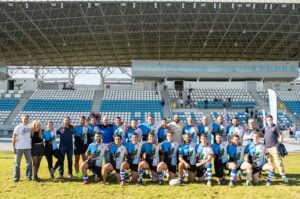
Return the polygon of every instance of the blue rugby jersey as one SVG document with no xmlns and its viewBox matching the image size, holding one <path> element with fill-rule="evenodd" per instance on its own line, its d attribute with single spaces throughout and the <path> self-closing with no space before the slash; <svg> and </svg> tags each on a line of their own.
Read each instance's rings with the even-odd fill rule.
<svg viewBox="0 0 300 199">
<path fill-rule="evenodd" d="M 178 150 L 178 154 L 182 156 L 183 159 L 188 163 L 193 166 L 194 165 L 196 164 L 196 153 L 195 148 L 196 144 L 192 142 L 188 144 L 185 144 L 187 143 L 180 145 L 180 146 Z"/>
<path fill-rule="evenodd" d="M 227 152 L 229 156 L 229 161 L 234 162 L 236 163 L 238 167 L 240 167 L 244 160 L 244 151 L 245 147 L 241 145 L 239 146 L 235 146 L 234 144 L 230 144 L 227 149 Z"/>
<path fill-rule="evenodd" d="M 254 167 L 259 167 L 263 166 L 266 162 L 266 155 L 270 154 L 269 153 L 265 147 L 262 143 L 256 144 L 253 142 L 252 142 L 246 146 L 245 150 L 245 154 L 247 154 L 249 159 L 249 161 L 253 166 Z"/>
<path fill-rule="evenodd" d="M 155 136 L 155 140 L 158 141 L 157 136 L 158 130 L 160 126 L 158 122 L 156 122 L 152 125 L 151 125 L 148 123 L 143 123 L 138 126 L 138 127 L 142 129 L 142 141 L 147 141 L 148 139 L 148 134 L 152 131 L 154 131 Z"/>
<path fill-rule="evenodd" d="M 105 151 L 107 151 L 107 145 L 106 145 L 102 143 L 99 146 L 98 144 L 94 142 L 95 143 L 91 143 L 88 147 L 87 152 L 91 159 L 95 161 L 95 165 L 98 167 L 102 167 L 102 164 L 104 156 Z"/>
<path fill-rule="evenodd" d="M 88 128 L 85 126 L 78 125 L 80 126 L 76 126 L 74 130 L 75 132 L 75 146 L 83 145 L 87 145 L 88 143 Z"/>
<path fill-rule="evenodd" d="M 142 149 L 142 154 L 146 153 L 146 160 L 150 166 L 157 166 L 159 162 L 159 152 L 161 148 L 161 144 L 152 144 L 148 142 L 147 142 L 143 144 Z"/>
<path fill-rule="evenodd" d="M 229 139 L 231 142 L 232 137 L 236 134 L 237 135 L 239 135 L 240 141 L 240 143 L 243 143 L 243 137 L 245 132 L 242 126 L 238 125 L 238 126 L 231 125 L 227 127 L 226 133 L 227 137 L 226 135 L 227 139 Z"/>
<path fill-rule="evenodd" d="M 208 146 L 202 146 L 201 142 L 200 144 L 197 144 L 195 148 L 196 154 L 196 162 L 199 163 L 208 159 L 208 155 L 213 155 L 213 151 L 211 147 L 207 145 Z"/>
<path fill-rule="evenodd" d="M 138 127 L 137 128 L 129 127 L 126 133 L 126 136 L 127 142 L 132 142 L 132 135 L 133 133 L 137 133 L 138 135 L 138 141 L 139 143 L 142 139 L 142 129 Z"/>
<path fill-rule="evenodd" d="M 58 144 L 56 140 L 57 134 L 56 135 L 56 130 L 48 131 L 50 130 L 47 130 L 43 131 L 43 137 L 46 143 L 51 143 L 52 147 L 53 151 L 54 150 L 58 149 Z"/>
<path fill-rule="evenodd" d="M 126 127 L 123 125 L 118 126 L 114 125 L 113 126 L 113 134 L 114 136 L 118 135 L 121 136 L 122 142 L 122 144 L 125 144 L 126 142 Z"/>
<path fill-rule="evenodd" d="M 167 128 L 160 127 L 158 130 L 157 136 L 158 138 L 158 143 L 161 143 L 166 140 L 167 136 L 167 134 L 169 131 L 169 129 Z"/>
<path fill-rule="evenodd" d="M 98 126 L 96 125 L 97 126 L 88 125 L 88 142 L 89 144 L 95 141 L 94 138 L 95 132 L 100 132 L 100 130 Z"/>
<path fill-rule="evenodd" d="M 161 151 L 163 155 L 163 160 L 166 164 L 170 165 L 177 166 L 177 154 L 179 146 L 177 142 L 171 142 L 165 141 L 161 143 Z"/>
<path fill-rule="evenodd" d="M 184 125 L 183 131 L 183 135 L 188 134 L 190 135 L 191 139 L 192 142 L 194 143 L 198 143 L 198 130 L 196 125 L 190 126 L 191 125 L 186 125 L 185 127 Z"/>
<path fill-rule="evenodd" d="M 102 135 L 102 140 L 104 141 L 101 141 L 105 144 L 108 144 L 114 141 L 113 136 L 113 126 L 111 125 L 106 125 L 100 124 L 98 127 L 100 132 Z"/>
<path fill-rule="evenodd" d="M 227 142 L 223 142 L 220 144 L 214 143 L 212 146 L 212 147 L 214 154 L 215 158 L 222 160 L 222 163 L 224 163 L 228 162 L 228 155 L 227 150 L 228 144 Z"/>
<path fill-rule="evenodd" d="M 110 148 L 110 160 L 111 164 L 115 167 L 113 168 L 120 169 L 121 165 L 125 160 L 125 157 L 127 153 L 127 150 L 125 146 L 123 145 L 117 146 L 116 144 L 112 144 Z"/>
<path fill-rule="evenodd" d="M 125 145 L 125 146 L 127 149 L 127 161 L 131 164 L 139 164 L 141 159 L 141 155 L 142 147 L 144 143 L 143 142 L 139 142 L 136 144 L 131 143 L 133 142 L 127 142 Z"/>
</svg>

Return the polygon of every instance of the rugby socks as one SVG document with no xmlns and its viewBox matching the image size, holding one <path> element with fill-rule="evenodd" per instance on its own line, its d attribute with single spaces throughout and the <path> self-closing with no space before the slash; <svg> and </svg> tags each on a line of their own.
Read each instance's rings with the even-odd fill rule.
<svg viewBox="0 0 300 199">
<path fill-rule="evenodd" d="M 140 184 L 141 183 L 143 178 L 144 170 L 139 170 L 138 173 L 139 179 Z"/>
<path fill-rule="evenodd" d="M 126 181 L 125 180 L 125 170 L 121 169 L 120 172 L 120 177 L 122 182 Z"/>
<path fill-rule="evenodd" d="M 252 176 L 252 171 L 247 171 L 247 177 L 246 178 L 247 182 L 251 182 Z"/>
<path fill-rule="evenodd" d="M 236 175 L 237 171 L 236 169 L 231 169 L 230 176 L 230 182 L 233 183 Z"/>
<path fill-rule="evenodd" d="M 274 172 L 270 171 L 269 170 L 267 178 L 267 182 L 271 182 L 271 181 L 274 176 Z"/>
<path fill-rule="evenodd" d="M 181 183 L 184 182 L 184 177 L 180 177 L 180 181 Z"/>
<path fill-rule="evenodd" d="M 87 184 L 88 180 L 88 176 L 86 175 L 87 176 L 83 176 L 83 183 L 86 184 Z"/>
<path fill-rule="evenodd" d="M 158 172 L 158 177 L 160 182 L 163 181 L 163 172 L 161 171 Z"/>
<path fill-rule="evenodd" d="M 209 161 L 207 164 L 206 162 L 207 172 L 207 180 L 210 182 L 212 179 L 212 165 Z"/>
</svg>

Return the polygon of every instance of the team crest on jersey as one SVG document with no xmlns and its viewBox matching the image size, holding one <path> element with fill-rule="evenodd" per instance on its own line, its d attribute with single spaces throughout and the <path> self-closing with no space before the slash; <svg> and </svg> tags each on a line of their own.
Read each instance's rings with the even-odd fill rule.
<svg viewBox="0 0 300 199">
<path fill-rule="evenodd" d="M 154 156 L 156 153 L 156 151 L 154 147 L 151 151 L 151 156 Z"/>
<path fill-rule="evenodd" d="M 240 159 L 241 155 L 241 153 L 239 151 L 237 154 L 236 152 L 235 159 L 237 161 Z"/>
<path fill-rule="evenodd" d="M 221 148 L 221 156 L 224 156 L 225 151 L 224 147 L 222 150 Z"/>
<path fill-rule="evenodd" d="M 131 157 L 133 158 L 137 155 L 138 151 L 136 148 L 135 150 L 133 150 Z"/>
<path fill-rule="evenodd" d="M 204 159 L 204 155 L 203 154 L 199 154 L 198 156 L 197 154 L 197 162 L 199 162 Z"/>
<path fill-rule="evenodd" d="M 99 157 L 101 155 L 101 151 L 96 151 L 95 154 L 96 157 Z"/>
<path fill-rule="evenodd" d="M 192 155 L 193 157 L 194 150 L 192 149 L 190 149 L 188 153 L 188 157 L 189 159 Z"/>
<path fill-rule="evenodd" d="M 261 154 L 262 153 L 258 152 L 256 154 L 256 158 L 259 159 Z"/>
<path fill-rule="evenodd" d="M 114 160 L 118 159 L 120 157 L 121 153 L 122 152 L 116 152 L 114 155 Z"/>
</svg>

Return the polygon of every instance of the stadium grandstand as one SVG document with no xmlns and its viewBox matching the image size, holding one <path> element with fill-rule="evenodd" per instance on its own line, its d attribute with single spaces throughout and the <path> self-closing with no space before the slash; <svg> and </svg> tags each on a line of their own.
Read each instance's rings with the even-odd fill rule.
<svg viewBox="0 0 300 199">
<path fill-rule="evenodd" d="M 269 113 L 267 89 L 276 90 L 278 98 L 278 122 L 286 127 L 299 124 L 300 117 L 299 76 L 299 64 L 300 28 L 299 24 L 300 6 L 296 0 L 270 0 L 256 1 L 246 0 L 192 1 L 188 0 L 158 1 L 135 0 L 119 1 L 112 0 L 98 1 L 10 1 L 0 0 L 0 7 L 0 130 L 1 134 L 10 134 L 22 114 L 29 114 L 32 119 L 39 119 L 44 123 L 49 119 L 59 126 L 64 116 L 69 115 L 73 123 L 77 125 L 77 118 L 81 115 L 89 117 L 91 113 L 99 113 L 102 117 L 107 115 L 111 123 L 115 116 L 121 116 L 123 121 L 128 123 L 133 119 L 143 122 L 151 115 L 158 121 L 164 118 L 171 119 L 175 113 L 179 113 L 184 121 L 190 114 L 196 123 L 200 123 L 205 114 L 212 123 L 220 115 L 225 115 L 229 119 L 237 117 L 241 123 L 245 123 L 249 117 L 254 117 L 261 122 L 262 109 Z"/>
</svg>

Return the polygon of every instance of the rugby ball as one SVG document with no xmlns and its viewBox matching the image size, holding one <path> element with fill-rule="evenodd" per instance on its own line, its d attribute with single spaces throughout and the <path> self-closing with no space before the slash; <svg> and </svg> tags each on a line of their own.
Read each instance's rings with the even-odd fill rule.
<svg viewBox="0 0 300 199">
<path fill-rule="evenodd" d="M 178 179 L 173 179 L 169 181 L 169 185 L 172 186 L 176 186 L 180 185 L 180 180 Z"/>
</svg>

